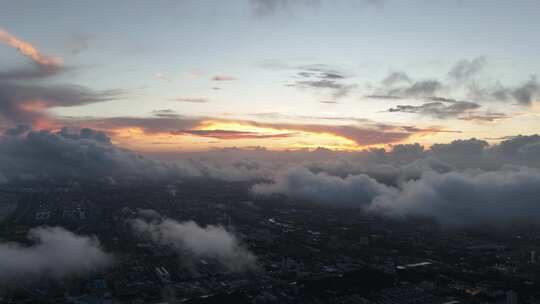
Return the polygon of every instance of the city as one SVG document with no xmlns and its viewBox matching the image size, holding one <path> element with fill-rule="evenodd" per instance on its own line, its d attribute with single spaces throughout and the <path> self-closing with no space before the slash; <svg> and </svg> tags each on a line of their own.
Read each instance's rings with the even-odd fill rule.
<svg viewBox="0 0 540 304">
<path fill-rule="evenodd" d="M 490 227 L 466 230 L 448 230 L 427 219 L 390 220 L 368 215 L 357 209 L 329 209 L 279 196 L 262 199 L 252 197 L 247 183 L 200 179 L 194 179 L 171 185 L 141 180 L 110 185 L 105 182 L 81 185 L 60 181 L 37 184 L 25 182 L 3 185 L 3 199 L 18 203 L 16 208 L 3 220 L 2 239 L 18 242 L 28 242 L 26 233 L 31 226 L 60 226 L 82 235 L 97 235 L 105 252 L 114 253 L 114 260 L 108 267 L 92 269 L 84 275 L 71 275 L 53 281 L 46 274 L 23 280 L 12 279 L 2 289 L 1 296 L 4 303 L 283 303 L 511 303 L 509 299 L 517 296 L 529 303 L 539 303 L 539 264 L 536 256 L 540 243 L 538 227 L 523 226 L 506 231 L 492 231 Z M 194 221 L 201 226 L 213 225 L 234 233 L 243 248 L 256 258 L 251 264 L 236 268 L 217 256 L 176 251 L 172 244 L 157 245 L 130 227 L 130 221 L 137 218 L 148 219 L 154 216 L 168 218 L 178 222 Z"/>
</svg>

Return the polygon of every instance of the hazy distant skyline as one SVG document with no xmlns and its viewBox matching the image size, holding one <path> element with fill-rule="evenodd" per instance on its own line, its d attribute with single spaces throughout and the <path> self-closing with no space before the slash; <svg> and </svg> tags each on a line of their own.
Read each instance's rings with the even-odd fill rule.
<svg viewBox="0 0 540 304">
<path fill-rule="evenodd" d="M 22 124 L 49 129 L 90 127 L 104 131 L 122 146 L 145 152 L 209 150 L 214 148 L 259 146 L 279 150 L 322 147 L 341 150 L 352 150 L 414 142 L 427 144 L 474 137 L 494 141 L 510 136 L 540 133 L 540 85 L 536 77 L 540 69 L 537 56 L 540 45 L 533 32 L 540 26 L 537 16 L 539 1 L 450 1 L 344 0 L 340 1 L 308 0 L 164 1 L 100 1 L 86 2 L 0 1 L 0 127 L 4 129 Z"/>
</svg>

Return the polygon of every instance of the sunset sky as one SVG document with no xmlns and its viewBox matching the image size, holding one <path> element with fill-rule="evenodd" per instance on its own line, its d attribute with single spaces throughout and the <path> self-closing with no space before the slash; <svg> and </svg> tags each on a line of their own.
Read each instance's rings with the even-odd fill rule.
<svg viewBox="0 0 540 304">
<path fill-rule="evenodd" d="M 0 1 L 0 129 L 6 129 L 23 124 L 38 129 L 82 128 L 87 127 L 104 131 L 120 146 L 148 153 L 207 150 L 232 147 L 245 148 L 263 147 L 272 150 L 328 148 L 338 150 L 356 150 L 415 142 L 426 145 L 473 137 L 494 142 L 516 135 L 540 133 L 540 83 L 536 76 L 540 70 L 538 29 L 540 25 L 540 2 L 536 0 L 503 1 L 495 0 L 462 1 L 458 0 L 335 0 L 238 0 L 216 1 L 193 0 L 119 1 Z"/>
</svg>

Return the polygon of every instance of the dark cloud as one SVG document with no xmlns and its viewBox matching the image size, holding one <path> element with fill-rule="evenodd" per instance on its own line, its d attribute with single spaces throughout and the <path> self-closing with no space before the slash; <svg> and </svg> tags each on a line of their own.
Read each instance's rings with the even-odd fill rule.
<svg viewBox="0 0 540 304">
<path fill-rule="evenodd" d="M 35 125 L 43 124 L 51 120 L 47 113 L 47 109 L 58 107 L 71 107 L 118 99 L 127 92 L 120 90 L 107 90 L 97 91 L 78 85 L 45 83 L 44 80 L 49 80 L 53 76 L 73 70 L 73 67 L 66 68 L 63 64 L 61 59 L 44 55 L 33 45 L 0 28 L 0 41 L 16 49 L 23 55 L 33 60 L 29 65 L 5 71 L 0 71 L 0 126 L 7 127 L 16 125 L 21 123 Z"/>
<path fill-rule="evenodd" d="M 249 251 L 242 246 L 236 236 L 221 226 L 209 225 L 203 228 L 193 221 L 181 222 L 166 218 L 154 218 L 150 220 L 138 218 L 130 221 L 131 226 L 135 232 L 147 237 L 157 244 L 173 247 L 177 252 L 185 257 L 191 256 L 197 258 L 211 258 L 216 260 L 233 271 L 244 271 L 256 268 L 256 257 Z"/>
<path fill-rule="evenodd" d="M 51 77 L 60 74 L 66 70 L 64 67 L 57 66 L 43 65 L 32 63 L 27 66 L 11 70 L 4 71 L 0 71 L 0 81 L 26 80 L 36 80 Z"/>
<path fill-rule="evenodd" d="M 203 118 L 183 116 L 172 113 L 153 113 L 158 114 L 157 117 L 121 117 L 97 118 L 65 118 L 62 122 L 69 124 L 73 124 L 86 127 L 103 130 L 114 133 L 116 129 L 129 128 L 141 128 L 146 134 L 165 133 L 170 133 L 181 130 L 188 130 L 199 126 L 203 120 Z"/>
<path fill-rule="evenodd" d="M 21 126 L 20 128 L 8 130 L 4 135 L 0 136 L 0 170 L 7 178 L 64 178 L 97 179 L 108 177 L 119 178 L 131 178 L 151 176 L 164 177 L 178 176 L 182 174 L 181 170 L 173 165 L 150 159 L 133 152 L 116 147 L 104 133 L 88 129 L 82 129 L 77 133 L 63 129 L 58 132 L 44 131 L 33 131 Z"/>
<path fill-rule="evenodd" d="M 387 77 L 382 80 L 382 84 L 386 86 L 393 86 L 396 84 L 401 84 L 405 83 L 409 84 L 413 82 L 412 81 L 410 77 L 404 72 L 400 71 L 396 72 L 394 72 L 390 73 Z"/>
<path fill-rule="evenodd" d="M 428 96 L 423 98 L 432 101 L 439 102 L 454 103 L 459 102 L 458 100 L 451 98 L 436 96 Z"/>
<path fill-rule="evenodd" d="M 41 277 L 46 276 L 56 278 L 60 278 L 68 275 L 89 273 L 107 267 L 112 261 L 112 257 L 103 250 L 97 238 L 77 235 L 60 227 L 40 227 L 29 230 L 28 237 L 34 244 L 28 247 L 18 243 L 0 243 L 0 280 L 7 282 L 22 278 L 26 280 L 33 279 L 37 280 Z"/>
<path fill-rule="evenodd" d="M 455 101 L 448 104 L 441 102 L 433 102 L 425 103 L 419 106 L 405 105 L 398 105 L 388 110 L 390 112 L 394 112 L 413 113 L 430 116 L 441 119 L 458 117 L 464 114 L 477 109 L 481 107 L 479 104 L 471 102 L 463 101 Z"/>
<path fill-rule="evenodd" d="M 442 84 L 436 80 L 426 80 L 420 81 L 414 83 L 409 87 L 407 87 L 402 90 L 398 90 L 394 93 L 400 92 L 404 95 L 410 97 L 420 97 L 431 96 L 435 94 L 438 90 L 442 88 Z M 394 94 L 389 94 L 392 95 Z"/>
<path fill-rule="evenodd" d="M 540 85 L 536 77 L 532 76 L 529 80 L 519 85 L 511 87 L 503 86 L 500 82 L 496 81 L 494 85 L 487 82 L 477 77 L 487 65 L 487 60 L 485 56 L 481 56 L 470 60 L 464 59 L 455 63 L 448 73 L 449 79 L 454 80 L 446 84 L 436 79 L 420 80 L 414 80 L 404 72 L 392 72 L 382 80 L 379 87 L 365 97 L 375 99 L 425 98 L 435 102 L 459 102 L 454 98 L 436 96 L 436 94 L 444 90 L 448 90 L 465 91 L 465 95 L 467 99 L 475 100 L 476 104 L 484 102 L 495 101 L 504 102 L 513 101 L 523 105 L 530 105 L 535 101 L 540 98 Z M 443 107 L 459 108 L 456 106 L 445 106 L 441 104 L 428 104 L 418 107 L 404 106 L 398 106 L 393 110 L 402 111 L 418 112 L 427 107 L 434 107 L 439 108 Z M 490 120 L 488 115 L 478 115 L 470 115 L 472 121 L 486 121 Z M 469 107 L 472 109 L 473 104 L 462 104 L 459 107 Z M 498 119 L 493 116 L 493 120 Z"/>
<path fill-rule="evenodd" d="M 522 105 L 528 105 L 540 98 L 540 85 L 536 77 L 532 76 L 529 80 L 517 86 L 511 87 L 503 86 L 500 82 L 496 82 L 495 85 L 490 85 L 476 77 L 480 74 L 487 64 L 487 60 L 485 56 L 481 56 L 471 60 L 464 59 L 457 62 L 455 64 L 448 73 L 449 78 L 454 81 L 447 84 L 435 79 L 415 81 L 404 72 L 392 72 L 381 81 L 381 87 L 373 91 L 375 92 L 365 97 L 377 99 L 410 98 L 427 98 L 439 102 L 444 102 L 457 101 L 452 98 L 436 97 L 435 95 L 443 89 L 454 89 L 459 90 L 465 88 L 467 97 L 479 102 L 496 101 L 503 102 L 514 101 Z"/>
<path fill-rule="evenodd" d="M 511 93 L 512 97 L 517 100 L 521 104 L 530 105 L 534 101 L 540 97 L 540 85 L 536 77 L 534 77 L 522 85 L 512 90 Z"/>
<path fill-rule="evenodd" d="M 338 99 L 348 95 L 351 91 L 357 87 L 357 85 L 344 82 L 348 77 L 344 73 L 326 65 L 320 64 L 315 64 L 311 65 L 298 66 L 301 71 L 296 74 L 302 79 L 300 79 L 286 86 L 291 86 L 306 89 L 313 89 L 321 91 L 330 91 L 333 98 Z"/>
<path fill-rule="evenodd" d="M 525 136 L 519 135 L 503 141 L 497 146 L 496 150 L 501 154 L 506 157 L 533 160 L 540 161 L 540 154 L 533 153 L 536 152 L 540 146 L 540 135 L 535 135 Z"/>
<path fill-rule="evenodd" d="M 487 64 L 487 57 L 481 56 L 471 60 L 466 60 L 466 59 L 458 61 L 451 69 L 448 73 L 449 77 L 457 81 L 465 81 L 470 79 L 477 75 Z"/>
<path fill-rule="evenodd" d="M 329 93 L 332 98 L 337 99 L 341 98 L 350 94 L 354 89 L 358 87 L 356 84 L 346 82 L 350 75 L 339 68 L 324 64 L 311 64 L 297 65 L 275 60 L 266 60 L 259 65 L 260 67 L 273 70 L 288 70 L 295 71 L 293 77 L 296 79 L 292 82 L 284 85 L 290 87 L 295 87 L 303 89 L 311 89 L 325 93 Z"/>
<path fill-rule="evenodd" d="M 412 98 L 424 98 L 436 95 L 437 92 L 443 88 L 443 84 L 439 81 L 433 79 L 414 81 L 404 72 L 392 72 L 381 81 L 381 87 L 377 89 L 371 94 L 367 96 L 368 98 L 379 99 L 389 99 Z"/>
<path fill-rule="evenodd" d="M 485 141 L 476 139 L 472 139 L 464 140 L 455 140 L 450 143 L 446 144 L 435 144 L 431 147 L 431 151 L 438 155 L 451 155 L 462 156 L 469 155 L 473 156 L 482 154 L 485 148 L 490 145 Z"/>
<path fill-rule="evenodd" d="M 162 118 L 181 118 L 181 116 L 171 109 L 164 109 L 162 110 L 156 110 L 152 111 L 152 114 L 157 117 Z"/>
<path fill-rule="evenodd" d="M 251 191 L 257 195 L 283 194 L 296 199 L 312 201 L 338 207 L 359 208 L 372 212 L 389 216 L 427 216 L 432 217 L 442 224 L 453 226 L 472 226 L 484 224 L 507 224 L 517 221 L 527 221 L 534 222 L 540 220 L 540 206 L 536 199 L 540 192 L 540 171 L 536 169 L 509 170 L 505 169 L 487 172 L 461 172 L 455 171 L 440 173 L 429 167 L 420 168 L 414 179 L 401 183 L 397 186 L 390 186 L 362 173 L 341 177 L 321 172 L 317 173 L 300 166 L 275 177 L 273 183 L 261 183 L 254 186 Z M 411 164 L 401 168 L 400 174 L 406 174 L 406 167 L 410 170 Z"/>
<path fill-rule="evenodd" d="M 344 84 L 337 81 L 325 79 L 318 79 L 316 80 L 308 80 L 298 81 L 293 85 L 295 86 L 303 88 L 325 89 L 329 89 L 333 91 L 332 96 L 335 98 L 340 98 L 345 96 L 349 94 L 353 89 L 357 87 L 356 85 L 352 84 Z"/>
<path fill-rule="evenodd" d="M 0 81 L 0 124 L 9 125 L 15 125 L 21 123 L 27 123 L 31 124 L 37 120 L 47 118 L 46 110 L 50 108 L 59 107 L 70 107 L 112 100 L 120 98 L 126 92 L 122 90 L 113 90 L 95 91 L 82 86 L 72 85 L 50 85 L 44 86 L 33 84 L 22 84 L 4 81 Z"/>
<path fill-rule="evenodd" d="M 435 144 L 428 150 L 417 144 L 397 144 L 389 151 L 378 149 L 354 153 L 338 152 L 322 149 L 310 151 L 274 152 L 255 148 L 251 150 L 231 149 L 197 154 L 174 164 L 167 164 L 142 157 L 132 152 L 115 147 L 104 133 L 88 129 L 75 133 L 64 130 L 59 132 L 33 131 L 26 126 L 9 130 L 0 140 L 0 172 L 8 178 L 20 176 L 85 178 L 160 177 L 174 178 L 191 177 L 204 177 L 228 180 L 254 180 L 259 182 L 252 190 L 258 195 L 284 194 L 299 199 L 346 207 L 356 207 L 390 216 L 429 215 L 446 225 L 458 225 L 502 223 L 514 220 L 538 220 L 540 216 L 536 201 L 540 187 L 540 135 L 516 136 L 491 146 L 485 141 L 476 139 L 460 140 L 445 144 Z M 349 138 L 357 138 L 358 142 L 386 142 L 403 138 L 401 134 L 395 138 L 393 132 L 409 134 L 423 130 L 413 127 L 399 127 L 388 125 L 371 125 L 372 138 L 367 130 L 356 126 L 293 125 L 281 124 L 277 125 L 252 123 L 261 126 L 337 134 Z M 145 224 L 154 226 L 150 230 L 161 231 L 165 219 L 145 219 Z M 502 216 L 505 209 L 507 217 Z"/>
<path fill-rule="evenodd" d="M 510 101 L 517 102 L 518 104 L 527 106 L 532 104 L 536 100 L 540 99 L 540 84 L 535 76 L 532 76 L 529 80 L 515 87 L 506 87 L 498 83 L 494 86 L 482 86 L 477 83 L 472 83 L 467 86 L 469 96 L 478 100 L 493 101 L 506 102 Z"/>
<path fill-rule="evenodd" d="M 459 117 L 460 120 L 480 122 L 495 122 L 501 120 L 508 119 L 514 117 L 514 116 L 502 113 L 494 113 L 486 112 L 488 113 L 470 114 Z"/>
</svg>

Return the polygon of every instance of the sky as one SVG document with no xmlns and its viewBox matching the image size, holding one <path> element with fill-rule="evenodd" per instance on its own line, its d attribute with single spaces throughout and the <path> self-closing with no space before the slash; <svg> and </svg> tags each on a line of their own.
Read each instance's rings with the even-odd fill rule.
<svg viewBox="0 0 540 304">
<path fill-rule="evenodd" d="M 219 1 L 190 0 L 122 1 L 0 1 L 0 128 L 7 129 L 20 125 L 49 130 L 91 128 L 105 132 L 116 145 L 149 154 L 212 150 L 234 147 L 246 149 L 293 150 L 324 148 L 343 151 L 354 151 L 416 142 L 427 146 L 475 137 L 493 143 L 519 135 L 540 133 L 540 84 L 536 76 L 540 68 L 537 56 L 540 43 L 534 33 L 540 26 L 538 1 L 382 0 L 241 0 Z"/>
</svg>

